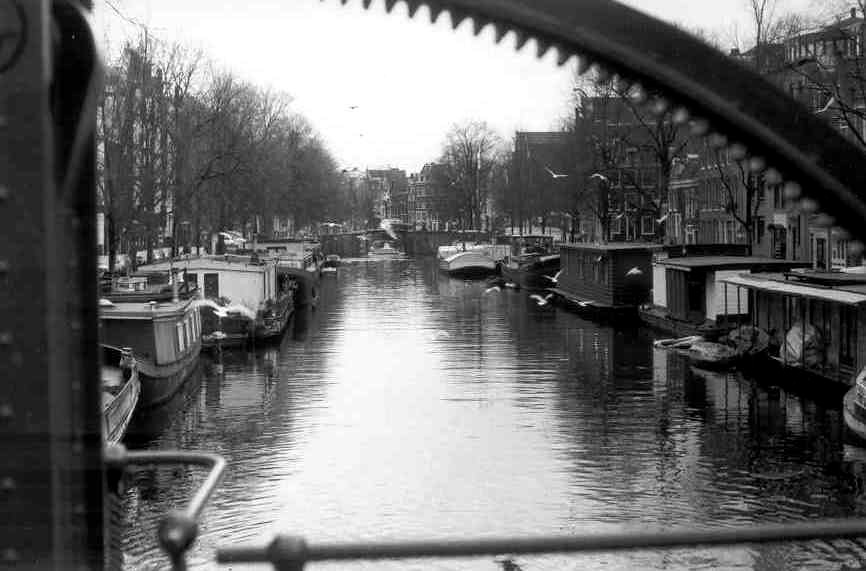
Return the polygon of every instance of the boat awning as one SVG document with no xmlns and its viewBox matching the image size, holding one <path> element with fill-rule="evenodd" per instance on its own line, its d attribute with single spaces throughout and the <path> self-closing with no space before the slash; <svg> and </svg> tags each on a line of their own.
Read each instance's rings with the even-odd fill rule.
<svg viewBox="0 0 866 571">
<path fill-rule="evenodd" d="M 845 304 L 854 305 L 866 302 L 866 295 L 842 290 L 810 286 L 756 277 L 748 275 L 739 275 L 725 278 L 720 281 L 731 286 L 737 286 L 760 291 L 766 291 L 781 294 L 828 301 Z"/>
</svg>

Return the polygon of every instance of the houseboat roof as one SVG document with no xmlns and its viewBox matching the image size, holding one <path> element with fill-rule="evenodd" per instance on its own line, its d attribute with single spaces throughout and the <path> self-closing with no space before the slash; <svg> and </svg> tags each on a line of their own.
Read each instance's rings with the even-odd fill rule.
<svg viewBox="0 0 866 571">
<path fill-rule="evenodd" d="M 785 260 L 765 257 L 751 256 L 689 256 L 669 258 L 657 261 L 658 264 L 685 271 L 690 271 L 694 269 L 712 270 L 723 269 L 734 269 L 765 268 L 779 271 L 780 270 L 810 266 L 808 262 Z"/>
<path fill-rule="evenodd" d="M 761 291 L 768 291 L 776 293 L 853 305 L 866 302 L 866 285 L 844 287 L 846 288 L 830 288 L 825 286 L 811 285 L 800 282 L 786 280 L 784 274 L 744 274 L 725 278 L 720 281 L 733 285 Z"/>
<path fill-rule="evenodd" d="M 100 305 L 99 312 L 100 319 L 150 319 L 162 317 L 168 317 L 179 313 L 183 313 L 189 305 L 196 300 L 191 299 L 187 299 L 177 302 L 167 301 L 151 303 L 152 302 L 113 302 L 110 304 Z"/>
<path fill-rule="evenodd" d="M 664 249 L 663 245 L 650 243 L 628 242 L 589 243 L 581 243 L 567 243 L 560 245 L 561 248 L 581 250 L 606 251 L 617 251 L 642 250 L 655 251 Z"/>
<path fill-rule="evenodd" d="M 203 269 L 243 271 L 253 271 L 260 272 L 269 260 L 265 258 L 255 258 L 251 256 L 227 254 L 223 255 L 214 255 L 176 259 L 171 262 L 166 261 L 150 264 L 146 266 L 140 266 L 139 271 L 168 271 L 171 266 L 175 270 L 190 270 Z"/>
</svg>

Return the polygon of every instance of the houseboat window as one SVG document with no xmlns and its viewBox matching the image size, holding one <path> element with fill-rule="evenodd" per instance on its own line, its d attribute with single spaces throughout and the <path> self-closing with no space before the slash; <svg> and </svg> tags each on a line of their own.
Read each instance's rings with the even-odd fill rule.
<svg viewBox="0 0 866 571">
<path fill-rule="evenodd" d="M 183 324 L 180 322 L 176 324 L 177 337 L 178 345 L 178 352 L 184 352 L 185 348 L 183 328 Z"/>
<path fill-rule="evenodd" d="M 654 234 L 655 229 L 654 228 L 654 221 L 652 216 L 643 216 L 641 219 L 642 234 L 648 235 Z"/>
<path fill-rule="evenodd" d="M 219 281 L 217 273 L 206 273 L 204 276 L 204 294 L 206 298 L 219 298 Z"/>
<path fill-rule="evenodd" d="M 845 306 L 840 306 L 840 363 L 846 365 L 853 366 L 855 361 L 857 342 L 857 317 L 858 311 L 857 307 Z"/>
<path fill-rule="evenodd" d="M 186 273 L 185 278 L 186 282 L 191 286 L 191 289 L 198 287 L 198 275 L 195 273 Z"/>
</svg>

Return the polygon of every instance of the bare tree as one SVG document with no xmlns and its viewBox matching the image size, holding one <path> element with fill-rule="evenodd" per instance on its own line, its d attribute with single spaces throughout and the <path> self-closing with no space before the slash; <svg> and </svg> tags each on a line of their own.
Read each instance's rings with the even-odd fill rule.
<svg viewBox="0 0 866 571">
<path fill-rule="evenodd" d="M 501 157 L 501 139 L 485 121 L 470 121 L 465 123 L 454 125 L 446 135 L 441 158 L 439 162 L 444 165 L 448 184 L 459 198 L 459 213 L 463 223 L 470 228 L 477 229 L 481 227 L 483 212 L 489 195 L 491 175 Z"/>
</svg>

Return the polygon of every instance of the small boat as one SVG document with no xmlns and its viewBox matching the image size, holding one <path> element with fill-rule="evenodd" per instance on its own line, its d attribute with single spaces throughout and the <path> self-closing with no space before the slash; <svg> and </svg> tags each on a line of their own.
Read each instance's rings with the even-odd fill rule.
<svg viewBox="0 0 866 571">
<path fill-rule="evenodd" d="M 668 349 L 688 349 L 693 343 L 705 341 L 704 337 L 696 335 L 677 338 L 655 340 L 653 343 L 654 347 Z"/>
<path fill-rule="evenodd" d="M 853 387 L 846 392 L 843 401 L 843 417 L 846 427 L 863 442 L 866 442 L 866 367 L 857 376 Z"/>
<path fill-rule="evenodd" d="M 475 250 L 469 250 L 464 252 L 460 252 L 440 260 L 440 268 L 453 276 L 470 277 L 482 277 L 496 272 L 497 265 L 493 258 L 488 255 L 483 251 Z"/>
<path fill-rule="evenodd" d="M 692 362 L 696 367 L 709 368 L 722 368 L 734 365 L 738 360 L 742 358 L 742 354 L 738 352 L 732 347 L 726 344 L 704 341 L 691 342 L 686 350 L 686 352 Z"/>
<path fill-rule="evenodd" d="M 116 443 L 122 440 L 131 419 L 138 403 L 141 388 L 136 363 L 130 348 L 120 348 L 102 345 L 103 357 L 101 369 L 103 420 L 103 429 L 106 443 Z"/>
<path fill-rule="evenodd" d="M 385 242 L 375 241 L 368 252 L 368 257 L 373 258 L 384 258 L 386 259 L 402 257 L 402 252 L 392 246 L 390 242 Z"/>
<path fill-rule="evenodd" d="M 337 271 L 341 261 L 340 256 L 334 254 L 326 256 L 322 269 L 323 272 L 328 272 L 332 273 Z"/>
</svg>

